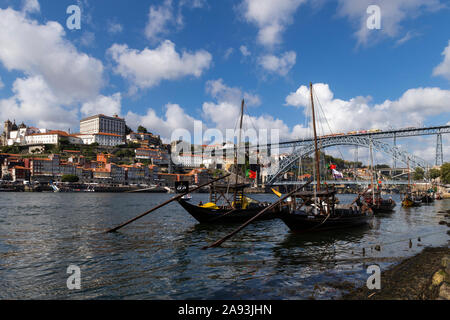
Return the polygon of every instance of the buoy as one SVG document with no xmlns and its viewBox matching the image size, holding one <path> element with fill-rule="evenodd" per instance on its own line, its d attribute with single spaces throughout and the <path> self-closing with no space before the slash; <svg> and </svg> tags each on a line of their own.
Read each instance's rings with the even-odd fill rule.
<svg viewBox="0 0 450 320">
<path fill-rule="evenodd" d="M 418 241 L 419 242 L 421 242 L 421 238 L 419 236 Z"/>
<path fill-rule="evenodd" d="M 409 248 L 412 248 L 412 242 L 410 238 L 409 243 Z"/>
<path fill-rule="evenodd" d="M 376 245 L 375 248 L 376 249 L 374 250 L 381 251 L 381 246 L 380 245 Z"/>
<path fill-rule="evenodd" d="M 365 256 L 365 248 L 363 248 L 363 256 Z"/>
</svg>

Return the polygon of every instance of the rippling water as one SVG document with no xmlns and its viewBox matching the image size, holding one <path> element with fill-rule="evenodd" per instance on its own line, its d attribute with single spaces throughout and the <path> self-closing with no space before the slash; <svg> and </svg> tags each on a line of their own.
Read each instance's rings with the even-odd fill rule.
<svg viewBox="0 0 450 320">
<path fill-rule="evenodd" d="M 450 200 L 437 201 L 432 205 L 408 209 L 397 207 L 395 212 L 375 218 L 371 227 L 309 235 L 293 235 L 280 220 L 258 222 L 249 226 L 221 247 L 204 251 L 201 247 L 218 239 L 234 230 L 237 226 L 206 226 L 197 224 L 177 203 L 173 203 L 128 226 L 114 234 L 104 234 L 100 232 L 136 216 L 171 196 L 164 194 L 32 193 L 0 193 L 0 299 L 306 299 L 312 297 L 320 299 L 338 298 L 342 293 L 334 284 L 346 281 L 358 286 L 365 284 L 367 278 L 366 269 L 368 265 L 377 264 L 384 268 L 422 250 L 424 246 L 440 246 L 448 243 L 447 226 L 438 225 L 445 218 L 438 211 L 450 209 Z M 81 270 L 81 290 L 68 290 L 66 285 L 68 265 L 78 265 Z M 254 195 L 256 199 L 268 201 L 276 200 L 270 195 Z M 208 200 L 206 194 L 195 194 L 193 202 Z M 341 195 L 342 202 L 350 202 L 354 195 Z M 381 244 L 381 251 L 370 250 L 375 244 Z M 409 239 L 413 239 L 413 247 L 409 249 Z M 366 255 L 362 254 L 362 247 L 366 247 Z M 398 204 L 401 199 L 394 197 Z"/>
</svg>

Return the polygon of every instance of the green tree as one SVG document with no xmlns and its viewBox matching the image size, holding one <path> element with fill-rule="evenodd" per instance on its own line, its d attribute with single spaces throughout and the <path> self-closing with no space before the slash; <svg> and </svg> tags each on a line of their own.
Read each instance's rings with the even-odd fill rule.
<svg viewBox="0 0 450 320">
<path fill-rule="evenodd" d="M 422 168 L 418 167 L 415 171 L 413 175 L 413 179 L 416 180 L 423 180 L 424 178 L 424 170 Z"/>
<path fill-rule="evenodd" d="M 444 163 L 441 167 L 440 174 L 441 172 L 440 178 L 441 176 L 441 182 L 445 183 L 446 184 L 450 184 L 450 163 Z"/>
<path fill-rule="evenodd" d="M 147 129 L 141 125 L 138 127 L 138 133 L 148 133 Z"/>
<path fill-rule="evenodd" d="M 73 182 L 71 183 L 77 182 L 79 181 L 79 177 L 77 175 L 73 175 L 69 174 L 70 175 L 63 175 L 62 178 L 62 182 Z"/>
<path fill-rule="evenodd" d="M 429 178 L 434 179 L 436 179 L 440 177 L 441 173 L 439 169 L 430 169 L 428 173 Z"/>
</svg>

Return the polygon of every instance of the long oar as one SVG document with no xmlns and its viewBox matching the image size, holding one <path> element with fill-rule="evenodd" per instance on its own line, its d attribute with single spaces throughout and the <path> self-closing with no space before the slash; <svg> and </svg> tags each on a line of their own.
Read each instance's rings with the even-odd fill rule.
<svg viewBox="0 0 450 320">
<path fill-rule="evenodd" d="M 282 198 L 268 207 L 264 209 L 246 222 L 237 229 L 223 238 L 219 240 L 208 246 L 203 247 L 202 250 L 206 249 L 220 246 L 221 244 L 229 239 L 239 232 L 258 218 L 267 211 L 272 209 L 289 197 L 301 189 L 305 187 L 313 181 L 311 180 L 306 183 L 292 191 L 287 194 Z"/>
<path fill-rule="evenodd" d="M 109 233 L 114 232 L 139 219 L 160 208 L 174 201 L 178 200 L 189 193 L 190 193 L 204 187 L 209 185 L 215 182 L 223 179 L 229 176 L 230 176 L 230 173 L 219 178 L 210 181 L 210 182 L 203 184 L 188 191 L 182 194 L 177 195 L 166 201 L 154 207 L 148 211 L 124 223 L 112 229 L 106 231 L 105 233 Z"/>
</svg>

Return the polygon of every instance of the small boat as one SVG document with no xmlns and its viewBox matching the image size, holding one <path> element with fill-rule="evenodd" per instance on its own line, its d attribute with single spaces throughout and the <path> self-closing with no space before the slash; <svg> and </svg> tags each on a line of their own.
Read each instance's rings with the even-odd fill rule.
<svg viewBox="0 0 450 320">
<path fill-rule="evenodd" d="M 192 195 L 191 194 L 187 194 L 185 195 L 180 199 L 187 201 L 193 200 L 192 199 Z"/>
<path fill-rule="evenodd" d="M 408 208 L 409 207 L 420 207 L 422 203 L 422 201 L 417 199 L 410 194 L 406 194 L 404 199 L 402 201 L 402 207 Z"/>
<path fill-rule="evenodd" d="M 420 198 L 420 199 L 423 205 L 424 204 L 429 204 L 433 203 L 435 199 L 434 198 L 431 194 L 423 194 Z"/>
<path fill-rule="evenodd" d="M 388 199 L 383 199 L 378 191 L 373 198 L 373 196 L 365 196 L 364 199 L 367 205 L 373 210 L 374 214 L 393 211 L 396 205 L 396 203 L 392 198 Z"/>
<path fill-rule="evenodd" d="M 288 210 L 284 209 L 280 215 L 281 220 L 288 226 L 290 230 L 297 233 L 312 232 L 355 227 L 362 226 L 368 224 L 373 217 L 373 211 L 366 205 L 359 201 L 353 204 L 343 205 L 336 205 L 335 200 L 336 189 L 327 191 L 303 191 L 299 192 L 292 197 L 291 206 Z M 314 203 L 314 198 L 320 199 L 320 202 Z"/>
<path fill-rule="evenodd" d="M 244 195 L 244 189 L 249 186 L 245 184 L 231 185 L 221 184 L 223 185 L 212 185 L 210 190 L 210 202 L 204 204 L 201 202 L 197 205 L 190 203 L 189 200 L 182 198 L 178 200 L 179 204 L 200 223 L 212 223 L 216 224 L 237 223 L 244 222 L 252 218 L 261 211 L 270 205 L 269 203 L 259 202 Z M 259 220 L 268 220 L 277 218 L 280 211 L 279 207 L 270 210 L 257 219 Z"/>
<path fill-rule="evenodd" d="M 288 226 L 291 231 L 299 233 L 306 232 L 314 232 L 334 229 L 351 228 L 368 224 L 373 217 L 373 211 L 364 203 L 360 201 L 361 194 L 350 204 L 346 205 L 336 204 L 336 191 L 333 187 L 332 189 L 321 190 L 320 185 L 320 174 L 319 153 L 315 120 L 314 102 L 313 95 L 313 87 L 311 82 L 310 87 L 311 102 L 315 152 L 314 160 L 315 166 L 315 174 L 317 181 L 314 191 L 301 191 L 294 193 L 287 205 L 281 208 L 280 219 Z"/>
<path fill-rule="evenodd" d="M 185 199 L 181 198 L 177 200 L 182 207 L 196 219 L 200 223 L 212 223 L 217 224 L 245 222 L 254 217 L 263 210 L 267 208 L 271 204 L 260 202 L 245 195 L 244 189 L 251 186 L 250 184 L 238 183 L 239 174 L 238 159 L 238 151 L 241 144 L 242 125 L 243 121 L 245 100 L 242 100 L 240 118 L 240 127 L 237 147 L 235 152 L 234 159 L 235 178 L 233 182 L 229 181 L 225 184 L 212 184 L 209 186 L 210 190 L 209 202 L 205 204 L 201 203 L 197 205 L 191 204 Z M 259 220 L 275 219 L 280 211 L 282 206 L 277 206 L 258 217 Z M 180 183 L 176 189 L 177 191 L 182 190 L 188 190 L 188 188 Z"/>
</svg>

